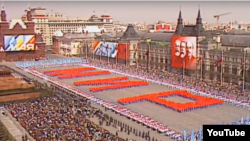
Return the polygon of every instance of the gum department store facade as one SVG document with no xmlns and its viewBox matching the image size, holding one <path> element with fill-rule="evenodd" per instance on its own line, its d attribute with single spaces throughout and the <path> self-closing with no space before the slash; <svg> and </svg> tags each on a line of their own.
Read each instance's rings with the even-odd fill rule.
<svg viewBox="0 0 250 141">
<path fill-rule="evenodd" d="M 244 52 L 246 52 L 245 70 L 244 72 L 245 84 L 250 85 L 250 77 L 249 79 L 250 71 L 249 65 L 250 55 L 250 51 L 248 47 L 250 47 L 250 33 L 239 29 L 229 32 L 225 33 L 222 31 L 205 31 L 202 24 L 202 20 L 201 15 L 199 10 L 196 20 L 196 25 L 183 25 L 183 21 L 182 16 L 180 10 L 179 14 L 177 27 L 175 33 L 142 33 L 138 32 L 134 29 L 133 25 L 129 25 L 127 29 L 124 33 L 117 33 L 114 37 L 107 34 L 98 35 L 95 40 L 115 42 L 122 43 L 138 42 L 138 59 L 137 61 L 139 66 L 146 67 L 147 59 L 146 55 L 145 55 L 149 45 L 146 41 L 149 37 L 151 39 L 150 56 L 150 69 L 157 69 L 161 71 L 168 71 L 178 73 L 181 75 L 183 74 L 183 69 L 180 69 L 171 67 L 171 40 L 172 36 L 193 36 L 197 37 L 198 48 L 197 53 L 197 58 L 202 57 L 202 61 L 201 65 L 197 65 L 197 70 L 185 70 L 185 75 L 191 76 L 199 78 L 202 77 L 205 79 L 216 80 L 220 81 L 221 75 L 221 66 L 216 67 L 215 62 L 220 59 L 222 51 L 223 50 L 223 61 L 222 65 L 223 71 L 223 82 L 233 83 L 238 84 L 242 83 L 242 68 Z M 89 44 L 88 55 L 90 57 L 92 57 L 92 53 Z M 82 56 L 85 56 L 85 50 L 83 46 Z M 103 60 L 108 58 L 102 57 Z M 83 39 L 85 43 L 87 39 Z"/>
</svg>

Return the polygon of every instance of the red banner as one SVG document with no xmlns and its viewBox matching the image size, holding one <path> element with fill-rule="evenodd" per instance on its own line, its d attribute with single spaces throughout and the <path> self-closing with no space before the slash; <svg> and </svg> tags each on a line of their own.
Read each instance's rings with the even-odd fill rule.
<svg viewBox="0 0 250 141">
<path fill-rule="evenodd" d="M 173 36 L 172 39 L 172 67 L 181 68 L 189 69 L 194 70 L 196 69 L 196 37 L 189 37 L 177 36 Z"/>
<path fill-rule="evenodd" d="M 117 54 L 117 58 L 123 60 L 129 60 L 129 44 L 118 44 L 117 48 L 118 52 Z"/>
</svg>

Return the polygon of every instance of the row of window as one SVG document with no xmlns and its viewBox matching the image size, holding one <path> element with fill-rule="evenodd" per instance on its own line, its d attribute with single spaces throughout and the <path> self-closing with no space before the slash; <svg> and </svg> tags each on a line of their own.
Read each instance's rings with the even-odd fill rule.
<svg viewBox="0 0 250 141">
<path fill-rule="evenodd" d="M 160 49 L 150 48 L 150 52 L 159 53 L 168 53 L 171 51 L 164 49 Z M 147 52 L 146 51 L 149 49 L 147 48 L 139 48 L 139 50 Z"/>
<path fill-rule="evenodd" d="M 243 59 L 243 54 L 240 58 L 238 57 L 226 56 L 225 55 L 222 59 L 226 61 L 239 62 L 244 62 Z M 157 49 L 151 48 L 150 51 L 150 53 L 164 53 L 169 54 L 171 53 L 170 50 L 166 49 Z M 216 55 L 212 54 L 208 56 L 210 57 L 208 58 L 216 60 L 221 58 L 221 55 Z M 206 58 L 207 58 L 206 54 L 202 52 L 205 52 L 203 51 L 199 51 L 199 55 L 200 53 L 199 57 Z M 145 52 L 149 49 L 147 48 L 143 47 L 145 48 L 140 48 L 140 51 Z M 245 62 L 248 63 L 249 61 L 249 59 L 245 59 Z"/>
<path fill-rule="evenodd" d="M 243 62 L 249 63 L 249 60 L 248 59 L 244 59 L 246 60 L 244 61 L 243 58 L 232 57 L 228 57 L 226 56 L 222 58 L 222 60 L 227 61 L 238 62 L 242 62 L 243 64 Z M 212 59 L 221 59 L 221 56 L 209 55 L 209 58 Z"/>
</svg>

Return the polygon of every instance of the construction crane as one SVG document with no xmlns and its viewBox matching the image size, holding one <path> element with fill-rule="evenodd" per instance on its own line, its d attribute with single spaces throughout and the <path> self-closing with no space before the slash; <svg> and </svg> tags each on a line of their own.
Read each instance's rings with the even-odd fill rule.
<svg viewBox="0 0 250 141">
<path fill-rule="evenodd" d="M 219 28 L 219 18 L 222 16 L 228 15 L 232 13 L 230 12 L 222 14 L 214 15 L 214 17 L 216 20 L 217 27 Z"/>
</svg>

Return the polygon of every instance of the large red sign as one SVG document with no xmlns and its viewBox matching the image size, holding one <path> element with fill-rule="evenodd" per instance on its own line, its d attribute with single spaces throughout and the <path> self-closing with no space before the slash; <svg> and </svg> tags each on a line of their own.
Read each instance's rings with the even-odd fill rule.
<svg viewBox="0 0 250 141">
<path fill-rule="evenodd" d="M 160 30 L 164 30 L 168 31 L 171 30 L 171 26 L 167 24 L 156 24 L 155 27 L 155 32 L 159 31 Z"/>
<path fill-rule="evenodd" d="M 118 44 L 117 49 L 118 53 L 117 51 L 117 59 L 124 60 L 128 60 L 129 58 L 129 49 L 130 45 L 128 44 Z"/>
<path fill-rule="evenodd" d="M 172 39 L 172 54 L 171 52 L 172 58 L 172 67 L 181 68 L 189 69 L 194 70 L 196 69 L 196 37 L 189 37 L 177 36 L 173 36 Z"/>
</svg>

